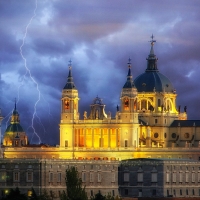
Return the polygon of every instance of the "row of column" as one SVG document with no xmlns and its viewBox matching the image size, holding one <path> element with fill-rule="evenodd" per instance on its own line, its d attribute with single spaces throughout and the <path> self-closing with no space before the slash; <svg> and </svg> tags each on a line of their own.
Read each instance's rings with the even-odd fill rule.
<svg viewBox="0 0 200 200">
<path fill-rule="evenodd" d="M 74 146 L 77 147 L 116 147 L 120 147 L 120 140 L 121 130 L 120 128 L 114 129 L 104 129 L 96 128 L 98 129 L 92 128 L 78 128 L 80 129 L 75 128 L 74 133 Z"/>
</svg>

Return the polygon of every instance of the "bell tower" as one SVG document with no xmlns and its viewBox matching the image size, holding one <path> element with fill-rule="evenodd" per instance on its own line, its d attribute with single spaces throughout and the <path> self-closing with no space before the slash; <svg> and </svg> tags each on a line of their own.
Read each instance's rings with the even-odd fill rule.
<svg viewBox="0 0 200 200">
<path fill-rule="evenodd" d="M 69 122 L 73 123 L 74 120 L 78 120 L 79 118 L 78 107 L 78 103 L 79 99 L 78 96 L 78 90 L 77 90 L 75 85 L 73 81 L 72 72 L 72 67 L 71 63 L 72 61 L 70 59 L 69 64 L 69 71 L 68 75 L 67 82 L 62 91 L 61 108 L 61 123 L 65 123 L 65 122 L 69 123 Z"/>
<path fill-rule="evenodd" d="M 121 119 L 126 122 L 126 121 L 129 122 L 138 123 L 137 103 L 137 90 L 135 86 L 132 78 L 131 69 L 131 60 L 129 57 L 128 68 L 128 72 L 127 79 L 125 83 L 121 92 L 121 99 L 120 97 L 121 103 Z"/>
<path fill-rule="evenodd" d="M 78 91 L 73 81 L 72 72 L 72 64 L 71 66 L 72 61 L 70 59 L 69 64 L 69 71 L 68 75 L 67 82 L 62 91 L 61 106 L 61 112 L 60 131 L 60 146 L 63 147 L 69 148 L 73 148 L 74 142 L 74 123 L 76 123 L 79 119 L 78 104 L 79 102 Z"/>
</svg>

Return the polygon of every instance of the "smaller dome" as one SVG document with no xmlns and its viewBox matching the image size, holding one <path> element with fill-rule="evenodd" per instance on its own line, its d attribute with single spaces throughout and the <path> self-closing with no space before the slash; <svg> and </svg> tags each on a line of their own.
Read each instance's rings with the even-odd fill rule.
<svg viewBox="0 0 200 200">
<path fill-rule="evenodd" d="M 24 131 L 20 124 L 10 124 L 7 128 L 5 132 L 24 132 Z"/>
</svg>

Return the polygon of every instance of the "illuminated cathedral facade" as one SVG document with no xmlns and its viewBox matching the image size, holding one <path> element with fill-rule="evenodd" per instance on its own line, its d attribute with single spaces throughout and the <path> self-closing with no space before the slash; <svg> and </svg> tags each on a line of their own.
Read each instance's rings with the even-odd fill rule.
<svg viewBox="0 0 200 200">
<path fill-rule="evenodd" d="M 105 111 L 105 105 L 100 97 L 95 97 L 90 106 L 90 112 L 79 113 L 79 91 L 76 87 L 72 74 L 72 67 L 70 63 L 69 67 L 69 71 L 66 83 L 62 91 L 61 104 L 60 137 L 60 144 L 54 147 L 43 145 L 27 145 L 28 139 L 20 124 L 19 115 L 17 111 L 16 104 L 11 118 L 11 122 L 5 132 L 3 140 L 2 156 L 5 162 L 12 159 L 21 160 L 20 162 L 26 161 L 28 166 L 28 159 L 34 159 L 48 170 L 44 171 L 45 181 L 40 188 L 44 188 L 57 189 L 57 194 L 60 190 L 60 185 L 54 185 L 54 175 L 50 176 L 54 169 L 57 174 L 63 165 L 63 171 L 66 166 L 73 165 L 79 166 L 82 177 L 85 181 L 87 189 L 92 197 L 95 187 L 97 192 L 99 188 L 112 193 L 114 197 L 118 192 L 118 168 L 119 164 L 122 160 L 137 159 L 155 159 L 171 159 L 190 159 L 196 161 L 200 160 L 200 120 L 187 120 L 187 107 L 185 105 L 183 113 L 176 103 L 177 94 L 171 82 L 166 76 L 159 72 L 158 65 L 158 60 L 154 52 L 154 46 L 155 42 L 152 37 L 150 52 L 147 59 L 147 66 L 145 72 L 133 79 L 131 69 L 131 61 L 129 58 L 127 76 L 124 75 L 125 82 L 121 89 L 120 102 L 114 114 Z M 164 196 L 169 193 L 169 188 L 161 194 Z M 102 185 L 102 173 L 106 174 L 104 180 Z M 88 178 L 83 174 L 88 172 Z M 156 168 L 152 165 L 152 171 Z M 100 170 L 104 168 L 104 172 Z M 96 176 L 96 184 L 94 182 Z M 179 161 L 172 161 L 177 163 Z"/>
<path fill-rule="evenodd" d="M 177 94 L 170 80 L 158 70 L 157 58 L 154 52 L 154 46 L 155 42 L 152 37 L 150 52 L 147 59 L 147 67 L 144 73 L 140 75 L 133 80 L 130 58 L 128 64 L 128 71 L 126 80 L 121 90 L 120 99 L 120 103 L 113 118 L 110 112 L 106 114 L 105 105 L 100 97 L 95 97 L 90 107 L 90 113 L 85 112 L 81 114 L 79 112 L 79 92 L 75 85 L 72 74 L 72 67 L 70 63 L 67 81 L 62 91 L 61 106 L 60 135 L 60 144 L 55 147 L 43 147 L 44 153 L 41 154 L 40 147 L 36 148 L 27 156 L 26 151 L 28 152 L 27 137 L 19 122 L 19 115 L 16 109 L 16 104 L 11 119 L 11 123 L 8 127 L 4 135 L 3 143 L 4 147 L 4 157 L 9 158 L 29 158 L 50 158 L 73 159 L 91 160 L 95 159 L 100 160 L 121 160 L 131 158 L 191 158 L 199 161 L 200 153 L 200 120 L 187 120 L 187 110 L 186 105 L 183 112 L 180 111 L 180 107 L 177 107 L 176 102 Z M 17 146 L 22 148 L 17 148 L 14 154 L 12 149 Z M 82 120 L 80 116 L 84 116 Z"/>
</svg>

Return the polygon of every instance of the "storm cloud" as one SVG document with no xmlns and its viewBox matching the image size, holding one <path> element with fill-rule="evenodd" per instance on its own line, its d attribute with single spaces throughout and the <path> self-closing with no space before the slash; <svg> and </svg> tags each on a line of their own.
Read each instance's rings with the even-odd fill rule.
<svg viewBox="0 0 200 200">
<path fill-rule="evenodd" d="M 4 119 L 2 123 L 2 133 L 4 133 L 14 106 L 15 98 L 17 99 L 17 109 L 20 115 L 21 125 L 27 133 L 31 143 L 38 143 L 39 139 L 34 133 L 32 126 L 32 119 L 34 115 L 33 125 L 42 142 L 54 145 L 59 143 L 60 102 L 62 89 L 67 81 L 69 59 L 72 59 L 72 72 L 75 84 L 79 92 L 80 99 L 79 108 L 81 119 L 85 110 L 89 113 L 90 105 L 93 99 L 98 95 L 106 105 L 106 112 L 111 111 L 113 117 L 115 114 L 116 106 L 120 104 L 120 92 L 126 80 L 128 58 L 131 57 L 133 79 L 146 70 L 146 62 L 150 49 L 150 36 L 154 33 L 156 42 L 154 48 L 155 53 L 158 58 L 158 69 L 171 80 L 177 92 L 177 106 L 188 106 L 188 119 L 200 119 L 200 84 L 199 80 L 200 68 L 200 11 L 200 2 L 195 0 L 154 0 L 150 1 L 146 0 L 121 0 L 109 1 L 105 0 L 97 1 L 90 0 L 84 1 L 74 0 L 62 1 L 44 0 L 40 1 L 34 0 L 10 0 L 8 1 L 0 1 L 0 62 L 1 84 L 0 105 Z M 21 45 L 23 57 L 20 53 Z"/>
</svg>

